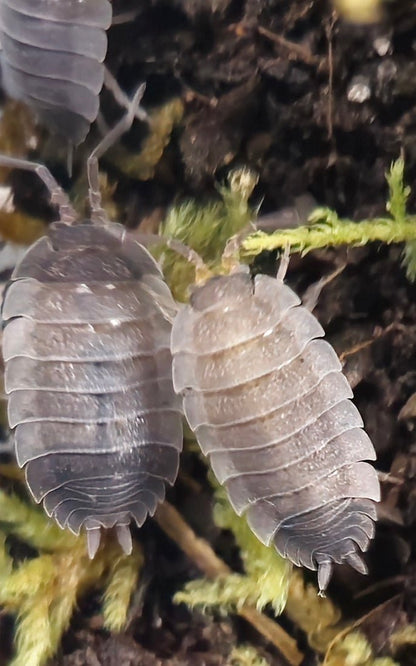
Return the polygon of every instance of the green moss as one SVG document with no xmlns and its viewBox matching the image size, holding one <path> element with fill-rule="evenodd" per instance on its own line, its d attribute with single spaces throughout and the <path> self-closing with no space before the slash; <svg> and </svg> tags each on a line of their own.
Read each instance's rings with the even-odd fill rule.
<svg viewBox="0 0 416 666">
<path fill-rule="evenodd" d="M 170 210 L 160 230 L 162 236 L 178 240 L 198 253 L 210 268 L 215 270 L 219 268 L 223 251 L 228 240 L 245 229 L 250 230 L 250 224 L 256 213 L 250 206 L 248 201 L 257 182 L 257 176 L 247 169 L 240 169 L 231 173 L 227 185 L 219 188 L 220 199 L 202 206 L 194 201 L 188 201 Z M 165 276 L 175 297 L 181 301 L 187 300 L 189 286 L 194 283 L 194 267 L 187 260 L 171 250 L 165 250 L 160 258 Z"/>
<path fill-rule="evenodd" d="M 269 662 L 266 658 L 262 657 L 254 647 L 248 644 L 244 644 L 233 648 L 227 660 L 227 666 L 268 666 Z"/>
<path fill-rule="evenodd" d="M 324 207 L 317 208 L 310 216 L 307 224 L 296 228 L 284 229 L 268 234 L 258 231 L 248 235 L 250 224 L 255 221 L 257 210 L 249 205 L 249 198 L 257 181 L 255 175 L 244 169 L 232 173 L 227 186 L 220 188 L 221 200 L 202 205 L 191 200 L 171 209 L 161 229 L 162 236 L 177 239 L 197 252 L 213 272 L 224 272 L 221 257 L 228 240 L 243 230 L 247 232 L 236 251 L 241 261 L 249 261 L 262 252 L 289 247 L 290 251 L 304 254 L 312 250 L 338 245 L 359 246 L 372 242 L 395 243 L 405 243 L 404 262 L 409 279 L 414 280 L 416 276 L 416 216 L 407 213 L 406 205 L 411 189 L 404 184 L 404 161 L 400 158 L 392 164 L 386 176 L 389 192 L 386 216 L 359 221 L 339 218 L 335 211 Z M 189 286 L 194 283 L 194 268 L 187 260 L 168 249 L 161 257 L 166 278 L 175 296 L 183 301 L 189 297 Z"/>
<path fill-rule="evenodd" d="M 374 657 L 373 651 L 371 646 L 364 634 L 359 631 L 351 631 L 352 632 L 340 636 L 339 640 L 335 640 L 328 653 L 325 658 L 324 666 L 400 666 L 398 663 L 389 657 L 384 657 L 378 658 Z"/>
<path fill-rule="evenodd" d="M 245 574 L 232 573 L 220 577 L 213 581 L 200 579 L 189 582 L 184 589 L 175 595 L 175 601 L 185 603 L 189 606 L 224 613 L 240 610 L 244 605 L 253 605 L 260 611 L 269 603 L 277 616 L 283 611 L 287 598 L 292 565 L 286 560 L 279 556 L 274 548 L 264 546 L 251 531 L 245 518 L 237 516 L 226 499 L 223 489 L 217 491 L 214 512 L 214 520 L 219 527 L 230 530 L 234 535 L 244 566 Z"/>
<path fill-rule="evenodd" d="M 141 549 L 135 547 L 130 557 L 120 555 L 112 562 L 109 574 L 107 586 L 105 590 L 103 607 L 104 625 L 111 631 L 120 632 L 126 624 L 127 620 L 127 612 L 129 605 L 132 592 L 136 588 L 139 575 L 144 563 L 144 558 Z"/>
<path fill-rule="evenodd" d="M 288 246 L 292 251 L 305 253 L 315 249 L 339 245 L 358 246 L 377 241 L 388 244 L 406 242 L 406 246 L 404 262 L 410 279 L 416 277 L 416 216 L 407 214 L 406 205 L 410 190 L 404 183 L 404 163 L 401 158 L 392 164 L 389 172 L 386 176 L 389 188 L 389 197 L 386 207 L 389 214 L 385 217 L 375 218 L 357 222 L 346 219 L 340 219 L 335 212 L 327 208 L 318 208 L 311 215 L 307 224 L 293 229 L 281 230 L 268 234 L 257 232 L 244 240 L 241 253 L 243 257 L 253 257 L 265 250 L 281 249 Z"/>
<path fill-rule="evenodd" d="M 68 627 L 79 597 L 88 591 L 100 587 L 104 587 L 104 623 L 107 628 L 119 631 L 125 623 L 131 594 L 135 588 L 143 559 L 140 547 L 135 544 L 132 556 L 120 555 L 119 545 L 110 536 L 99 550 L 94 560 L 88 558 L 84 536 L 76 537 L 62 530 L 48 519 L 42 510 L 26 503 L 17 497 L 0 491 L 0 604 L 6 611 L 16 615 L 15 655 L 11 666 L 40 666 L 56 652 L 64 632 Z M 11 534 L 39 551 L 37 556 L 14 565 L 7 551 L 7 538 Z"/>
<path fill-rule="evenodd" d="M 184 111 L 184 106 L 181 98 L 173 98 L 164 105 L 149 112 L 148 126 L 149 132 L 142 142 L 139 152 L 132 152 L 130 148 L 125 148 L 123 144 L 119 143 L 111 148 L 106 155 L 106 159 L 115 164 L 120 171 L 129 177 L 139 180 L 147 180 L 154 177 L 157 166 L 162 157 L 164 151 L 170 140 L 172 132 L 181 121 Z"/>
</svg>

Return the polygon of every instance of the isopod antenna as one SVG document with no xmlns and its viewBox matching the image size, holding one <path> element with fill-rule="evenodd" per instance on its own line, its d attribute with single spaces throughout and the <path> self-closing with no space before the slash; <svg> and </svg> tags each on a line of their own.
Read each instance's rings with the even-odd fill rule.
<svg viewBox="0 0 416 666">
<path fill-rule="evenodd" d="M 128 105 L 127 111 L 116 124 L 99 143 L 89 156 L 87 162 L 87 173 L 89 188 L 89 199 L 92 221 L 109 222 L 105 211 L 101 205 L 101 194 L 99 184 L 99 175 L 98 160 L 110 147 L 116 143 L 123 134 L 129 130 L 138 114 L 138 110 L 145 90 L 145 83 L 141 83 Z M 36 174 L 42 181 L 48 190 L 50 195 L 51 203 L 58 207 L 60 221 L 68 224 L 72 224 L 78 221 L 79 217 L 71 204 L 68 196 L 45 165 L 32 161 L 0 154 L 0 167 L 30 171 Z M 146 117 L 143 109 L 140 113 L 141 118 Z"/>
<path fill-rule="evenodd" d="M 137 89 L 131 100 L 127 106 L 127 111 L 116 124 L 104 137 L 92 152 L 88 158 L 87 163 L 87 173 L 89 188 L 89 200 L 91 212 L 91 221 L 108 222 L 107 214 L 102 207 L 99 180 L 99 172 L 98 161 L 101 156 L 120 139 L 123 134 L 129 130 L 138 114 L 139 107 L 145 91 L 146 84 L 142 83 Z M 142 110 L 140 115 L 143 120 L 146 117 Z"/>
</svg>

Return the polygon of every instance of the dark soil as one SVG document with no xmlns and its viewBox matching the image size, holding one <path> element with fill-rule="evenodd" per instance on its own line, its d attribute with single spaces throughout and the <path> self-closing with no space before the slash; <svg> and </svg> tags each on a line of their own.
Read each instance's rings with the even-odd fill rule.
<svg viewBox="0 0 416 666">
<path fill-rule="evenodd" d="M 416 172 L 416 2 L 392 2 L 384 22 L 376 26 L 356 26 L 339 21 L 328 2 L 315 0 L 149 0 L 129 4 L 127 0 L 114 0 L 115 11 L 140 5 L 137 19 L 110 29 L 108 65 L 128 93 L 142 80 L 148 83 L 143 105 L 150 107 L 167 102 L 173 96 L 181 95 L 186 109 L 181 125 L 175 130 L 152 179 L 140 182 L 124 177 L 110 163 L 106 167 L 118 183 L 115 195 L 123 221 L 131 227 L 162 215 L 167 205 L 191 195 L 202 202 L 218 195 L 215 187 L 233 166 L 249 165 L 260 175 L 252 203 L 262 202 L 262 215 L 293 204 L 307 192 L 319 203 L 357 220 L 384 213 L 387 193 L 384 175 L 391 162 L 404 152 L 407 181 L 412 185 Z M 416 620 L 416 405 L 403 407 L 416 390 L 416 288 L 407 281 L 401 262 L 402 248 L 375 245 L 364 248 L 319 251 L 291 262 L 287 281 L 300 293 L 344 260 L 347 268 L 322 291 L 316 312 L 343 361 L 366 426 L 378 453 L 377 469 L 387 474 L 382 482 L 383 496 L 377 534 L 366 559 L 371 574 L 365 578 L 344 567 L 337 570 L 328 592 L 348 618 L 357 619 L 383 603 L 383 612 L 373 613 L 363 629 L 378 655 L 385 655 L 390 632 Z M 54 665 L 76 666 L 223 664 L 236 641 L 251 641 L 272 664 L 284 664 L 278 654 L 242 622 L 232 619 L 203 619 L 171 604 L 172 593 L 198 572 L 193 564 L 151 523 L 142 532 L 147 555 L 145 600 L 138 605 L 125 636 L 108 637 L 96 621 L 97 600 L 89 600 L 80 608 Z M 193 488 L 181 480 L 170 498 L 199 533 L 207 537 L 231 565 L 236 561 L 231 540 L 220 535 L 211 522 L 209 487 L 202 464 L 189 453 L 184 456 L 184 471 L 201 485 L 202 493 L 196 502 Z M 309 664 L 316 659 L 300 632 L 283 617 L 284 628 L 298 639 Z M 122 142 L 133 153 L 132 145 L 141 143 L 141 128 L 135 128 Z M 111 119 L 114 107 L 103 93 L 103 112 Z M 18 177 L 16 188 L 26 189 L 28 176 Z M 414 655 L 402 655 L 402 664 L 415 664 Z M 83 165 L 82 149 L 75 163 L 75 175 Z M 410 210 L 416 209 L 416 187 L 410 198 Z"/>
</svg>

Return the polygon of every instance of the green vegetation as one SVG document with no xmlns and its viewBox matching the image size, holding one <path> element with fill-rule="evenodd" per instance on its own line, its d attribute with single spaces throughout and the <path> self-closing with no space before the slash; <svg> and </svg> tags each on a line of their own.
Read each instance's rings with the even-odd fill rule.
<svg viewBox="0 0 416 666">
<path fill-rule="evenodd" d="M 270 234 L 259 232 L 251 235 L 242 242 L 241 255 L 246 258 L 251 258 L 266 250 L 282 249 L 288 246 L 292 252 L 300 252 L 304 254 L 312 250 L 338 245 L 359 246 L 378 241 L 388 244 L 406 242 L 405 261 L 409 278 L 413 280 L 416 275 L 416 216 L 407 214 L 406 203 L 410 193 L 410 188 L 404 184 L 404 163 L 401 158 L 392 164 L 389 172 L 386 176 L 389 189 L 389 197 L 386 206 L 387 216 L 355 222 L 347 219 L 340 219 L 334 210 L 326 208 L 318 208 L 311 215 L 307 224 L 294 229 L 280 230 Z"/>
<path fill-rule="evenodd" d="M 246 604 L 255 606 L 260 611 L 269 603 L 275 614 L 279 615 L 283 610 L 286 603 L 292 566 L 289 561 L 284 559 L 272 548 L 266 547 L 258 540 L 249 527 L 244 517 L 237 516 L 225 498 L 225 493 L 222 489 L 217 491 L 214 509 L 214 519 L 216 524 L 223 529 L 231 530 L 235 538 L 243 562 L 245 573 L 241 574 L 233 573 L 219 577 L 213 581 L 206 579 L 200 579 L 189 582 L 182 591 L 175 595 L 175 602 L 184 602 L 190 607 L 198 607 L 204 610 L 215 610 L 222 613 L 240 609 Z"/>
<path fill-rule="evenodd" d="M 89 560 L 84 536 L 76 537 L 67 531 L 63 531 L 48 518 L 41 509 L 30 505 L 16 496 L 0 492 L 0 604 L 4 610 L 17 616 L 16 642 L 16 654 L 10 666 L 39 666 L 55 653 L 60 643 L 63 632 L 67 629 L 78 599 L 87 592 L 99 588 L 104 588 L 103 610 L 104 626 L 111 631 L 120 631 L 125 623 L 131 595 L 136 587 L 143 561 L 142 549 L 136 543 L 131 556 L 121 555 L 118 544 L 110 539 L 100 548 L 95 559 Z M 14 563 L 8 551 L 8 539 L 12 536 L 39 552 L 37 556 Z"/>
<path fill-rule="evenodd" d="M 254 647 L 247 644 L 244 644 L 232 649 L 227 661 L 227 666 L 268 666 L 268 660 L 261 656 Z"/>
</svg>

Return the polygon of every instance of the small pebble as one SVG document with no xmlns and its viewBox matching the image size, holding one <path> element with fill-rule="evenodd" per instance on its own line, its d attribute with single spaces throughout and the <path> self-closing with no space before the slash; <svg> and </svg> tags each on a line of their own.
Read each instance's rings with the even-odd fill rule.
<svg viewBox="0 0 416 666">
<path fill-rule="evenodd" d="M 371 91 L 368 78 L 361 76 L 355 76 L 351 81 L 347 91 L 347 97 L 350 102 L 358 103 L 361 104 L 368 100 L 371 96 Z"/>
<path fill-rule="evenodd" d="M 375 39 L 373 43 L 374 48 L 377 54 L 382 57 L 392 52 L 391 43 L 390 39 L 386 36 L 380 36 Z"/>
</svg>

